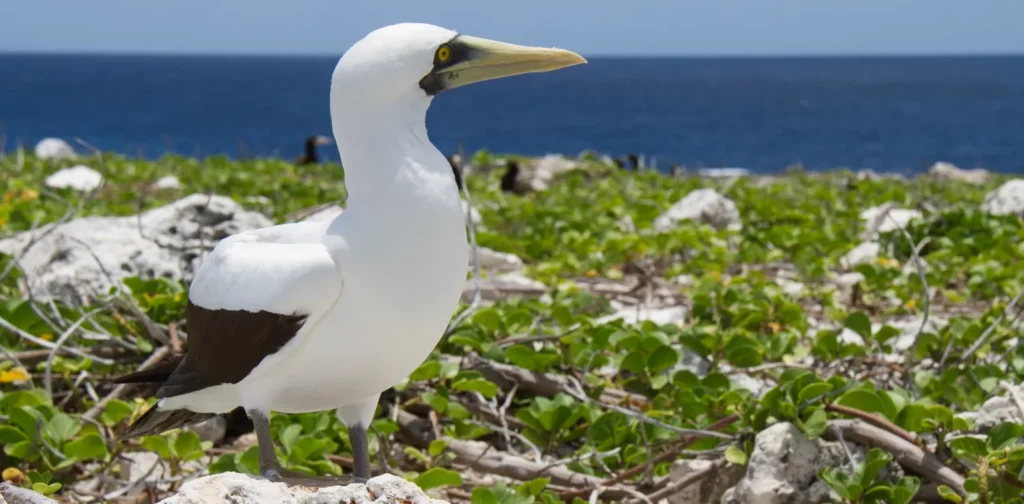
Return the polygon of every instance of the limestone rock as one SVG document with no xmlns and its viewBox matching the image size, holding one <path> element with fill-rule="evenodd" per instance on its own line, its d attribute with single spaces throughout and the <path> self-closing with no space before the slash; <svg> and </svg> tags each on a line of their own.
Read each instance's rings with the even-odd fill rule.
<svg viewBox="0 0 1024 504">
<path fill-rule="evenodd" d="M 496 251 L 485 247 L 478 247 L 477 252 L 477 257 L 481 269 L 495 271 L 515 271 L 521 269 L 524 265 L 523 260 L 514 254 Z M 469 255 L 469 266 L 473 268 L 473 252 L 471 251 Z"/>
<path fill-rule="evenodd" d="M 684 325 L 687 314 L 687 309 L 683 306 L 675 306 L 655 308 L 642 305 L 625 307 L 612 314 L 600 318 L 595 321 L 599 324 L 603 324 L 614 320 L 621 319 L 627 324 L 637 324 L 648 320 L 660 325 L 670 324 L 675 325 Z"/>
<path fill-rule="evenodd" d="M 54 160 L 75 159 L 77 155 L 73 147 L 62 139 L 49 137 L 41 140 L 37 144 L 34 151 L 37 158 L 48 160 Z"/>
<path fill-rule="evenodd" d="M 154 182 L 153 187 L 158 190 L 175 190 L 183 188 L 181 181 L 176 176 L 172 175 L 167 175 L 160 178 Z"/>
<path fill-rule="evenodd" d="M 818 472 L 821 468 L 834 462 L 835 456 L 831 449 L 821 440 L 811 441 L 796 427 L 789 423 L 778 423 L 757 434 L 753 451 L 747 465 L 746 473 L 736 486 L 728 490 L 722 498 L 721 504 L 816 504 L 830 502 L 830 487 L 818 478 Z"/>
<path fill-rule="evenodd" d="M 525 276 L 517 272 L 482 278 L 480 284 L 481 299 L 491 301 L 511 296 L 536 297 L 545 293 L 547 288 L 543 283 Z M 462 297 L 463 302 L 471 302 L 473 298 L 475 289 L 475 282 L 471 275 L 466 281 Z"/>
<path fill-rule="evenodd" d="M 879 257 L 881 250 L 881 244 L 872 241 L 863 243 L 854 248 L 840 259 L 840 265 L 844 268 L 850 269 L 859 264 L 870 262 Z"/>
<path fill-rule="evenodd" d="M 159 504 L 332 504 L 343 503 L 352 504 L 389 503 L 442 504 L 446 502 L 429 497 L 413 483 L 391 474 L 386 474 L 372 478 L 366 484 L 354 483 L 349 485 L 320 488 L 316 490 L 304 487 L 289 487 L 283 483 L 277 483 L 244 474 L 229 472 L 197 478 L 182 485 L 177 495 L 162 500 Z"/>
<path fill-rule="evenodd" d="M 261 214 L 245 211 L 235 202 L 225 196 L 194 194 L 167 205 L 147 211 L 139 216 L 117 217 L 84 217 L 61 224 L 44 226 L 36 230 L 24 232 L 0 241 L 0 252 L 15 256 L 23 255 L 19 261 L 26 273 L 24 281 L 37 300 L 59 298 L 69 302 L 86 301 L 106 294 L 110 288 L 126 277 L 137 276 L 146 279 L 163 277 L 189 282 L 202 253 L 211 248 L 222 238 L 239 232 L 272 225 L 271 221 Z M 34 238 L 39 240 L 29 249 L 24 251 Z"/>
<path fill-rule="evenodd" d="M 1004 422 L 1024 423 L 1024 410 L 1020 407 L 1024 405 L 1024 385 L 1011 386 L 1011 391 L 1001 396 L 994 396 L 985 401 L 977 413 L 975 429 L 980 432 L 986 432 L 993 427 Z M 1021 400 L 1021 405 L 1017 404 L 1016 400 Z"/>
<path fill-rule="evenodd" d="M 704 222 L 718 229 L 738 230 L 742 228 L 742 223 L 737 207 L 733 201 L 721 195 L 713 189 L 707 188 L 692 191 L 655 219 L 653 226 L 656 231 L 666 231 L 675 227 L 678 222 L 685 220 L 696 220 Z"/>
<path fill-rule="evenodd" d="M 860 238 L 866 240 L 876 239 L 879 234 L 906 228 L 911 221 L 923 218 L 923 214 L 917 210 L 899 208 L 895 203 L 891 203 L 869 208 L 860 213 L 860 218 L 864 221 L 865 229 Z"/>
<path fill-rule="evenodd" d="M 44 182 L 46 186 L 57 189 L 61 189 L 70 188 L 77 191 L 84 192 L 88 192 L 100 186 L 103 178 L 101 173 L 85 165 L 77 165 L 72 167 L 59 170 L 46 178 Z"/>
<path fill-rule="evenodd" d="M 991 215 L 1001 216 L 1002 215 L 1009 215 L 1024 216 L 1024 179 L 1014 179 L 1006 182 L 998 188 L 986 195 L 981 207 L 983 211 Z"/>
<path fill-rule="evenodd" d="M 743 467 L 730 464 L 725 467 L 715 471 L 709 476 L 704 478 L 697 483 L 687 487 L 677 494 L 667 497 L 668 504 L 693 504 L 718 503 L 726 490 L 736 484 L 743 476 Z M 674 462 L 668 477 L 673 482 L 681 480 L 694 473 L 706 470 L 713 465 L 713 461 L 697 459 L 682 459 Z"/>
<path fill-rule="evenodd" d="M 988 171 L 980 168 L 970 169 L 963 169 L 947 162 L 936 162 L 929 170 L 929 175 L 936 179 L 950 181 L 963 182 L 978 185 L 983 184 L 988 182 L 990 176 Z"/>
</svg>

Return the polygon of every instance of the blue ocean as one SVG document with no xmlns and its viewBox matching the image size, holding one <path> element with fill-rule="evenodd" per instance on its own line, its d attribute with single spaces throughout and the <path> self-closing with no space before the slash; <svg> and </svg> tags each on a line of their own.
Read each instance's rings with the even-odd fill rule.
<svg viewBox="0 0 1024 504">
<path fill-rule="evenodd" d="M 485 148 L 493 152 L 538 155 L 554 153 L 576 154 L 588 148 L 616 156 L 632 152 L 642 154 L 665 170 L 676 163 L 689 167 L 742 167 L 758 172 L 775 172 L 797 162 L 812 170 L 842 167 L 906 173 L 921 172 L 937 160 L 1005 172 L 1024 172 L 1024 57 L 915 57 L 590 59 L 590 64 L 551 73 L 528 75 L 466 87 L 437 97 L 427 118 L 431 139 L 448 154 L 462 141 L 467 152 Z M 233 157 L 270 156 L 292 157 L 300 153 L 303 139 L 312 134 L 331 134 L 327 92 L 336 57 L 151 56 L 0 54 L 0 126 L 8 151 L 19 145 L 32 146 L 43 137 L 81 138 L 103 150 L 150 158 L 169 152 L 192 156 L 223 154 Z M 335 148 L 323 148 L 326 158 L 338 159 Z"/>
</svg>

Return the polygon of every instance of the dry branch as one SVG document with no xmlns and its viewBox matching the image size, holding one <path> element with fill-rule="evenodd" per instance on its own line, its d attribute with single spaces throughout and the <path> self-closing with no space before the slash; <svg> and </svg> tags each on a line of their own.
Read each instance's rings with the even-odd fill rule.
<svg viewBox="0 0 1024 504">
<path fill-rule="evenodd" d="M 867 423 L 862 420 L 834 420 L 829 423 L 829 428 L 824 435 L 826 439 L 837 440 L 836 429 L 844 439 L 867 446 L 880 448 L 892 454 L 895 461 L 905 468 L 925 478 L 948 486 L 962 494 L 964 490 L 964 478 L 952 469 L 946 466 L 934 455 L 926 452 L 921 448 L 897 435 Z"/>
</svg>

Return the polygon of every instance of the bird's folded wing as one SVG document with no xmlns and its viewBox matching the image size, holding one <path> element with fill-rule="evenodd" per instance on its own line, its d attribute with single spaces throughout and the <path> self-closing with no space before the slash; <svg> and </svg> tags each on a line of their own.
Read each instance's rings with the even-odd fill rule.
<svg viewBox="0 0 1024 504">
<path fill-rule="evenodd" d="M 226 383 L 238 383 L 266 358 L 295 338 L 305 324 L 314 323 L 326 312 L 341 293 L 342 279 L 335 262 L 322 243 L 285 243 L 258 241 L 261 237 L 247 235 L 222 241 L 202 263 L 191 285 L 187 310 L 187 354 L 175 370 L 161 384 L 156 397 L 171 397 Z"/>
<path fill-rule="evenodd" d="M 341 292 L 343 282 L 337 265 L 322 243 L 273 243 L 249 241 L 223 241 L 204 259 L 190 287 L 189 298 L 195 304 L 206 309 L 239 310 L 290 315 L 300 314 L 315 317 L 327 310 Z"/>
</svg>

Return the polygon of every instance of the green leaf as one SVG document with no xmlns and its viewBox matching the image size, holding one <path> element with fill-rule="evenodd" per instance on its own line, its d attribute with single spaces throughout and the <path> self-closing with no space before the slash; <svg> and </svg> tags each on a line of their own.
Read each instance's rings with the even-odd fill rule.
<svg viewBox="0 0 1024 504">
<path fill-rule="evenodd" d="M 58 491 L 62 487 L 61 483 L 55 483 L 49 484 L 39 482 L 41 483 L 33 483 L 32 489 L 36 492 L 41 494 L 45 496 L 48 496 Z"/>
<path fill-rule="evenodd" d="M 185 461 L 199 459 L 203 454 L 202 444 L 198 434 L 192 431 L 184 431 L 179 433 L 174 443 L 173 451 L 178 458 Z"/>
<path fill-rule="evenodd" d="M 281 431 L 278 438 L 280 444 L 286 454 L 291 454 L 292 450 L 300 435 L 303 429 L 301 424 L 291 424 Z"/>
<path fill-rule="evenodd" d="M 963 501 L 959 494 L 947 485 L 939 485 L 937 489 L 939 493 L 940 497 L 948 501 L 956 503 L 962 503 Z"/>
<path fill-rule="evenodd" d="M 871 321 L 869 317 L 861 312 L 854 312 L 847 317 L 844 323 L 845 327 L 850 329 L 862 337 L 866 341 L 870 340 L 872 334 L 871 327 Z"/>
<path fill-rule="evenodd" d="M 415 370 L 409 375 L 409 379 L 413 381 L 425 381 L 436 378 L 438 377 L 441 367 L 440 361 L 432 360 L 428 360 L 424 362 Z"/>
<path fill-rule="evenodd" d="M 878 474 L 892 459 L 892 455 L 886 451 L 876 448 L 870 448 L 867 453 L 865 461 L 858 468 L 861 472 L 860 484 L 862 488 L 870 488 Z"/>
<path fill-rule="evenodd" d="M 652 352 L 647 362 L 647 367 L 653 375 L 667 370 L 678 362 L 679 356 L 677 352 L 669 346 L 665 345 L 659 347 Z"/>
<path fill-rule="evenodd" d="M 474 324 L 479 326 L 490 332 L 496 332 L 500 330 L 502 326 L 502 318 L 499 312 L 493 308 L 484 308 L 477 311 L 473 316 L 473 320 Z"/>
<path fill-rule="evenodd" d="M 726 460 L 730 463 L 743 466 L 747 464 L 748 458 L 747 453 L 736 445 L 730 445 L 726 450 L 724 455 Z"/>
<path fill-rule="evenodd" d="M 893 487 L 891 499 L 891 504 L 910 504 L 913 498 L 916 494 L 920 486 L 918 478 L 910 476 L 904 476 L 899 479 Z"/>
<path fill-rule="evenodd" d="M 46 436 L 58 444 L 62 444 L 67 440 L 74 436 L 81 428 L 81 424 L 66 414 L 58 412 L 54 414 L 46 424 L 45 431 Z"/>
<path fill-rule="evenodd" d="M 987 434 L 987 440 L 986 444 L 990 451 L 997 451 L 1011 445 L 1024 435 L 1024 425 L 1009 422 L 1005 422 L 992 427 Z"/>
<path fill-rule="evenodd" d="M 832 387 L 830 384 L 823 382 L 819 382 L 815 383 L 812 383 L 802 388 L 798 395 L 798 402 L 803 403 L 807 401 L 818 397 L 830 391 Z"/>
<path fill-rule="evenodd" d="M 435 439 L 429 444 L 428 451 L 431 457 L 435 457 L 441 454 L 447 448 L 448 444 L 447 440 L 439 439 Z"/>
<path fill-rule="evenodd" d="M 80 461 L 95 459 L 104 460 L 108 454 L 107 446 L 101 438 L 96 434 L 87 434 L 66 444 L 63 451 L 67 456 L 72 457 Z"/>
<path fill-rule="evenodd" d="M 439 467 L 434 467 L 419 475 L 416 479 L 416 484 L 424 490 L 442 486 L 457 486 L 462 484 L 462 479 L 458 472 Z"/>
<path fill-rule="evenodd" d="M 29 440 L 28 436 L 20 430 L 8 425 L 0 426 L 0 444 L 12 444 Z"/>
<path fill-rule="evenodd" d="M 474 391 L 478 392 L 486 398 L 491 399 L 498 393 L 498 386 L 492 382 L 484 378 L 475 378 L 473 379 L 462 380 L 452 384 L 452 389 L 456 391 Z"/>
<path fill-rule="evenodd" d="M 989 452 L 985 441 L 973 437 L 965 436 L 948 441 L 948 445 L 958 457 L 963 457 L 967 458 L 973 462 L 976 462 L 978 458 L 987 456 Z"/>
<path fill-rule="evenodd" d="M 475 487 L 471 495 L 470 502 L 472 504 L 499 504 L 498 499 L 490 489 L 485 487 Z"/>
<path fill-rule="evenodd" d="M 140 444 L 144 448 L 154 452 L 162 458 L 168 460 L 172 458 L 172 453 L 171 448 L 167 440 L 163 436 L 155 435 L 152 435 L 143 437 Z"/>
<path fill-rule="evenodd" d="M 836 403 L 870 413 L 875 413 L 883 411 L 883 404 L 875 392 L 863 389 L 852 389 L 843 394 L 836 402 Z"/>
<path fill-rule="evenodd" d="M 100 419 L 103 424 L 107 426 L 112 426 L 131 417 L 133 413 L 133 407 L 124 401 L 116 399 L 112 399 L 105 407 Z"/>
<path fill-rule="evenodd" d="M 824 410 L 820 408 L 815 408 L 814 410 L 804 423 L 804 431 L 808 438 L 812 440 L 817 438 L 824 434 L 828 427 L 827 422 L 827 416 Z"/>
</svg>

